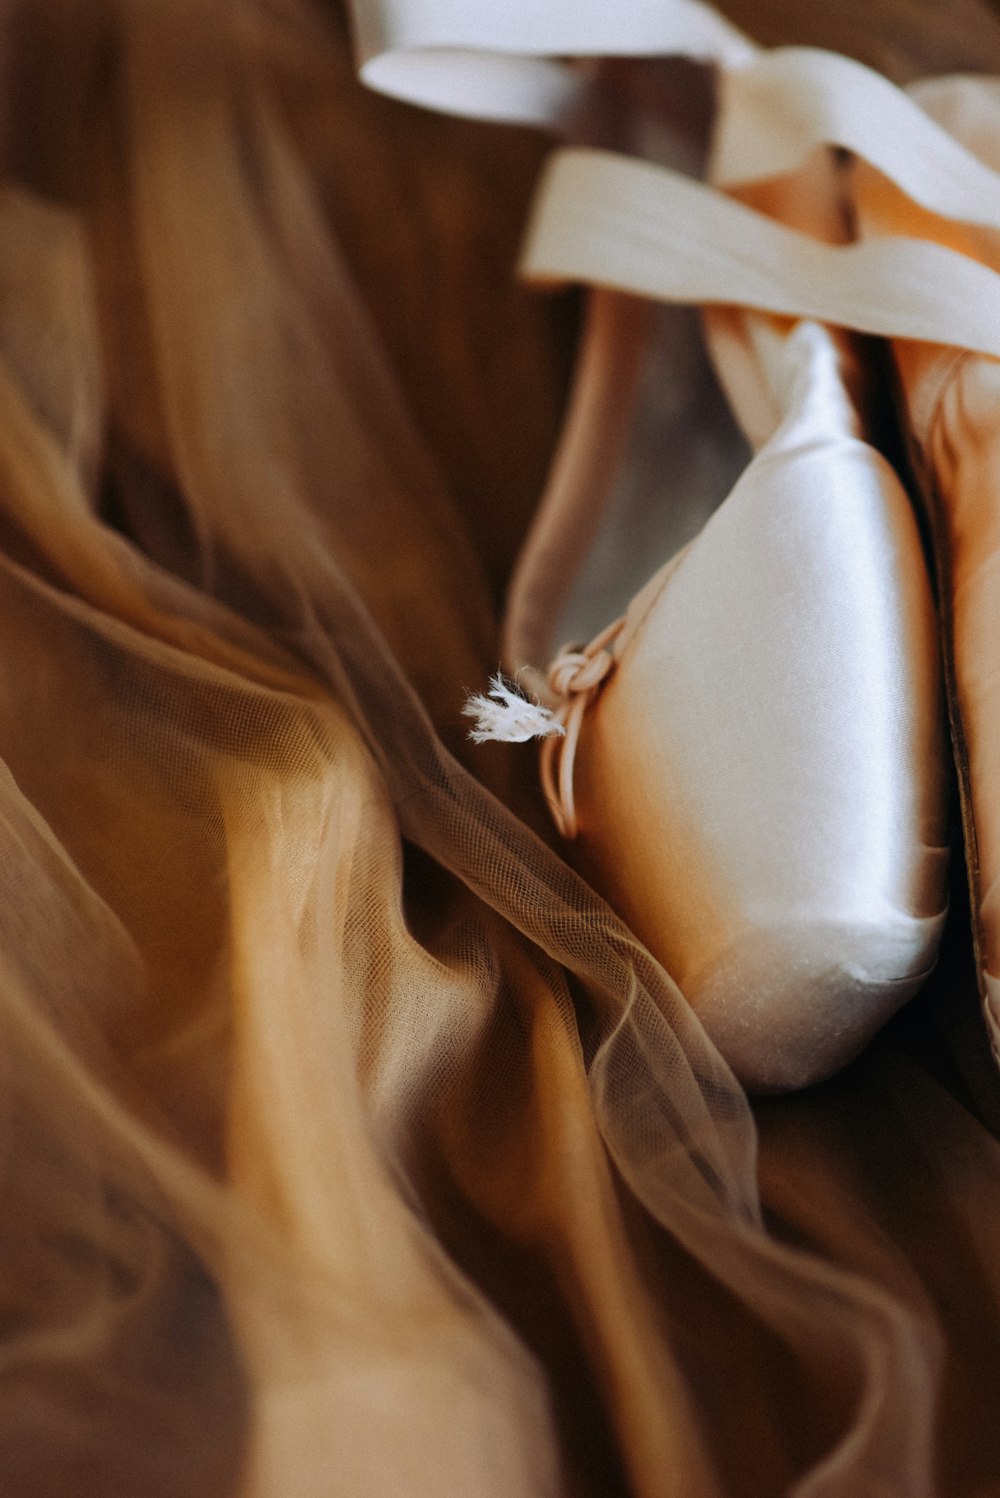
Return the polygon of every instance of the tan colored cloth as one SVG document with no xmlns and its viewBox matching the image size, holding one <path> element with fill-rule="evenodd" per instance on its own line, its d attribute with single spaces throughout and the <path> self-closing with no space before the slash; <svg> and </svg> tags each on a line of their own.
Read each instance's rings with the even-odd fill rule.
<svg viewBox="0 0 1000 1498">
<path fill-rule="evenodd" d="M 284 1 L 126 0 L 98 7 L 64 3 L 11 14 L 6 183 L 0 203 L 0 914 L 3 1189 L 0 1193 L 0 1487 L 16 1495 L 513 1498 L 517 1495 L 987 1493 L 1000 1475 L 992 1383 L 1000 1338 L 995 1245 L 1000 1207 L 997 1087 L 984 1061 L 961 912 L 936 984 L 836 1083 L 759 1108 L 759 1121 L 668 977 L 529 825 L 542 823 L 530 772 L 500 750 L 469 772 L 460 700 L 496 663 L 494 596 L 552 440 L 568 352 L 556 309 L 506 287 L 538 143 L 417 117 L 358 93 L 339 31 Z M 465 302 L 444 288 L 468 265 Z"/>
</svg>

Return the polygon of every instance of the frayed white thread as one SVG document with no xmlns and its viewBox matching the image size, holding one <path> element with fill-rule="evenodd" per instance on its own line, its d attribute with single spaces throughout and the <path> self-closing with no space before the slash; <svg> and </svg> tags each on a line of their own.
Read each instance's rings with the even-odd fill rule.
<svg viewBox="0 0 1000 1498">
<path fill-rule="evenodd" d="M 477 694 L 470 697 L 462 709 L 463 715 L 477 719 L 468 736 L 477 743 L 492 741 L 518 743 L 533 739 L 565 734 L 565 728 L 553 712 L 538 702 L 528 698 L 509 686 L 502 675 L 498 673 L 490 679 L 488 695 Z"/>
</svg>

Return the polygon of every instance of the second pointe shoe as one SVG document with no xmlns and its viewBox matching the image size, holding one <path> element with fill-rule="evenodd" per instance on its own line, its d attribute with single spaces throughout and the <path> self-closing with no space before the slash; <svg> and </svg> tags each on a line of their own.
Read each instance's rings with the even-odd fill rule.
<svg viewBox="0 0 1000 1498">
<path fill-rule="evenodd" d="M 984 1016 L 994 1055 L 1000 1057 L 1000 679 L 997 664 L 1000 654 L 1000 359 L 946 343 L 893 339 L 893 346 L 916 462 L 931 521 L 943 607 L 943 635 L 955 755 L 958 768 L 977 960 Z M 895 244 L 901 257 L 911 254 L 914 240 L 948 246 L 998 273 L 1000 268 L 1000 81 L 986 78 L 954 78 L 927 83 L 914 90 L 930 120 L 937 120 L 970 155 L 964 202 L 954 178 L 948 196 L 936 194 L 937 213 L 919 206 L 908 193 L 860 161 L 853 176 L 859 233 Z M 974 179 L 970 162 L 978 164 L 983 180 Z M 947 289 L 947 277 L 936 283 L 939 295 Z M 983 322 L 990 314 L 979 304 Z"/>
</svg>

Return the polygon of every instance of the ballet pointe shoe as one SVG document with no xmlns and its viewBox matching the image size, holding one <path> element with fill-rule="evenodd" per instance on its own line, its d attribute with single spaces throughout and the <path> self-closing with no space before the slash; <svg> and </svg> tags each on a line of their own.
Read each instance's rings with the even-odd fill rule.
<svg viewBox="0 0 1000 1498">
<path fill-rule="evenodd" d="M 557 722 L 543 744 L 543 782 L 569 855 L 671 973 L 735 1073 L 753 1091 L 785 1090 L 813 1084 L 845 1065 L 922 983 L 935 959 L 946 907 L 947 777 L 936 619 L 918 528 L 908 496 L 890 465 L 867 441 L 852 391 L 860 384 L 853 344 L 820 323 L 734 308 L 707 314 L 708 337 L 731 401 L 755 454 L 705 528 L 643 586 L 624 613 L 588 646 L 559 652 L 548 674 L 548 704 Z M 593 531 L 587 465 L 564 450 L 513 590 L 525 618 L 508 621 L 508 638 L 530 649 L 552 632 L 542 607 L 546 581 L 558 573 L 558 535 L 569 535 L 567 570 L 579 562 L 571 477 L 579 466 L 583 533 Z M 604 384 L 606 410 L 581 374 L 586 422 L 571 408 L 567 432 L 607 468 L 620 438 L 644 325 L 633 310 L 603 315 L 603 336 L 624 346 L 588 352 L 593 364 L 622 377 Z M 670 504 L 669 459 L 662 472 L 662 504 Z M 537 668 L 521 678 L 544 694 Z"/>
<path fill-rule="evenodd" d="M 743 1084 L 758 1091 L 803 1087 L 844 1065 L 920 984 L 934 961 L 945 907 L 945 774 L 934 616 L 918 533 L 907 497 L 887 464 L 863 439 L 844 382 L 845 349 L 829 331 L 812 322 L 783 328 L 762 319 L 744 319 L 747 361 L 756 353 L 758 384 L 772 392 L 783 413 L 732 492 L 703 530 L 634 600 L 609 650 L 614 660 L 582 718 L 575 760 L 572 855 L 674 977 Z"/>
</svg>

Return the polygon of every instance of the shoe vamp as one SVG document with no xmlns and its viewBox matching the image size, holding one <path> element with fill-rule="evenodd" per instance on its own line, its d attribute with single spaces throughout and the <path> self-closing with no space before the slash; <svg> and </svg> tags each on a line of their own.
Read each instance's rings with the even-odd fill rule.
<svg viewBox="0 0 1000 1498">
<path fill-rule="evenodd" d="M 755 462 L 668 580 L 591 714 L 580 746 L 578 786 L 582 859 L 599 885 L 688 993 L 701 988 L 743 935 L 802 932 L 805 946 L 834 929 L 861 931 L 866 939 L 844 950 L 843 964 L 889 983 L 928 967 L 945 901 L 944 756 L 933 612 L 926 572 L 910 505 L 885 463 L 864 443 L 849 441 L 808 446 Z M 832 961 L 824 936 L 822 962 Z"/>
</svg>

